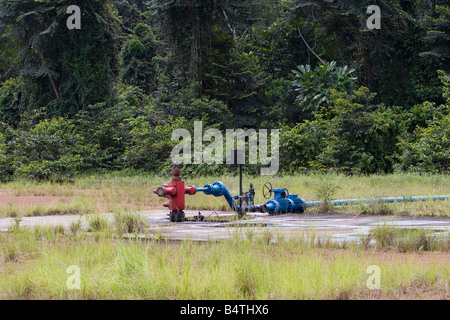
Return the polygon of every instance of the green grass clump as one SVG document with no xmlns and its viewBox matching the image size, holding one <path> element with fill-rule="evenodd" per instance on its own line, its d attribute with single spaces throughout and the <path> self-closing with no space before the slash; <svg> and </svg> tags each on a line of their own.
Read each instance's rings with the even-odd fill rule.
<svg viewBox="0 0 450 320">
<path fill-rule="evenodd" d="M 18 207 L 12 203 L 8 203 L 6 206 L 0 209 L 0 217 L 2 217 L 15 218 L 20 216 L 21 212 L 19 208 L 20 207 Z"/>
<path fill-rule="evenodd" d="M 317 198 L 318 199 L 323 202 L 322 203 L 317 210 L 320 212 L 327 212 L 334 213 L 335 211 L 334 205 L 329 203 L 328 201 L 335 199 L 334 196 L 335 196 L 337 191 L 341 188 L 340 186 L 334 183 L 328 178 L 329 179 L 323 179 L 320 184 L 315 190 Z"/>
<path fill-rule="evenodd" d="M 132 233 L 136 234 L 144 232 L 146 226 L 143 218 L 140 214 L 136 213 L 114 213 L 114 223 L 116 230 L 119 235 L 128 234 L 132 234 Z"/>
<path fill-rule="evenodd" d="M 16 232 L 20 231 L 20 224 L 23 219 L 20 217 L 15 217 L 11 222 L 9 228 L 8 227 L 8 232 Z"/>
<path fill-rule="evenodd" d="M 65 227 L 61 225 L 35 225 L 32 230 L 36 241 L 40 241 L 44 239 L 53 241 L 57 239 L 58 239 L 66 234 L 65 229 Z"/>
<path fill-rule="evenodd" d="M 435 231 L 433 230 L 406 228 L 397 228 L 391 225 L 384 224 L 376 227 L 372 230 L 372 235 L 375 240 L 378 247 L 383 249 L 392 250 L 403 253 L 408 252 L 437 251 L 445 252 L 449 250 L 449 242 L 448 240 L 450 233 L 442 231 L 440 235 Z"/>
<path fill-rule="evenodd" d="M 95 214 L 88 216 L 87 220 L 88 224 L 88 232 L 104 232 L 108 231 L 109 224 L 108 222 L 108 218 L 105 216 L 100 215 L 96 214 Z"/>
<path fill-rule="evenodd" d="M 82 223 L 81 219 L 78 219 L 78 220 L 71 222 L 70 227 L 71 232 L 75 235 L 79 233 L 82 229 Z"/>
<path fill-rule="evenodd" d="M 363 203 L 361 205 L 361 212 L 362 214 L 371 215 L 384 216 L 389 215 L 393 215 L 394 211 L 393 207 L 389 204 L 385 202 L 379 201 L 371 201 L 373 202 Z"/>
</svg>

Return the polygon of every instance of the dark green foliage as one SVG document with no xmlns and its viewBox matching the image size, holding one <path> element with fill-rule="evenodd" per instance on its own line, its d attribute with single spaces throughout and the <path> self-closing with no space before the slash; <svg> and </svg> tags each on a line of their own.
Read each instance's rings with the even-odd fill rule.
<svg viewBox="0 0 450 320">
<path fill-rule="evenodd" d="M 112 0 L 39 0 L 0 0 L 0 177 L 3 181 L 13 177 L 59 180 L 80 172 L 130 169 L 169 173 L 172 164 L 170 156 L 173 146 L 170 134 L 181 127 L 192 132 L 194 121 L 203 120 L 203 129 L 216 128 L 222 130 L 234 128 L 281 128 L 280 173 L 319 171 L 335 171 L 353 174 L 389 173 L 395 170 L 422 172 L 445 172 L 449 170 L 449 18 L 448 4 L 443 0 L 420 1 L 404 0 L 287 0 Z M 182 165 L 186 175 L 217 174 L 236 171 L 225 165 Z M 79 5 L 82 16 L 82 30 L 68 30 L 66 9 L 69 5 Z M 368 5 L 380 5 L 382 15 L 381 30 L 369 30 L 366 26 Z M 261 165 L 246 165 L 246 173 L 258 175 Z"/>
<path fill-rule="evenodd" d="M 399 153 L 399 138 L 405 134 L 405 121 L 399 110 L 389 109 L 383 106 L 369 104 L 375 96 L 364 87 L 357 90 L 351 95 L 333 90 L 330 107 L 322 108 L 315 113 L 315 118 L 311 121 L 306 121 L 292 129 L 287 128 L 283 132 L 281 139 L 281 149 L 283 154 L 281 157 L 282 169 L 288 172 L 299 172 L 309 170 L 324 170 L 333 169 L 340 172 L 369 174 L 374 173 L 391 173 L 396 162 L 395 155 Z"/>
<path fill-rule="evenodd" d="M 233 116 L 233 127 L 251 127 L 258 121 L 261 110 L 261 103 L 256 96 L 258 88 L 260 84 L 258 71 L 254 59 L 245 53 L 239 52 L 234 48 L 234 41 L 231 36 L 225 33 L 214 32 L 213 36 L 211 52 L 208 59 L 207 70 L 203 84 L 203 92 L 215 99 L 223 101 L 229 108 Z"/>
<path fill-rule="evenodd" d="M 109 99 L 113 96 L 112 83 L 117 70 L 116 48 L 114 44 L 115 33 L 117 29 L 117 20 L 112 14 L 110 5 L 104 0 L 88 1 L 70 1 L 66 0 L 50 1 L 34 1 L 30 0 L 10 1 L 4 0 L 1 4 L 3 8 L 1 20 L 5 34 L 14 37 L 21 48 L 19 53 L 21 68 L 21 74 L 24 78 L 27 91 L 27 100 L 30 105 L 47 106 L 54 115 L 72 115 L 91 104 Z M 66 10 L 69 5 L 77 5 L 81 8 L 82 20 L 82 30 L 69 30 L 66 25 L 67 14 Z"/>
<path fill-rule="evenodd" d="M 400 138 L 405 132 L 405 123 L 399 109 L 387 108 L 382 105 L 370 105 L 370 92 L 365 88 L 361 88 L 352 95 L 340 94 L 334 100 L 325 117 L 331 117 L 330 124 L 327 134 L 328 138 L 325 143 L 325 147 L 317 159 L 318 164 L 326 168 L 334 168 L 338 171 L 367 174 L 378 173 L 391 173 L 396 160 L 395 155 L 399 153 L 398 143 Z"/>
<path fill-rule="evenodd" d="M 418 127 L 415 131 L 410 141 L 403 144 L 403 151 L 401 168 L 408 171 L 417 172 L 444 172 L 450 170 L 450 116 L 448 106 L 446 111 L 447 115 L 438 114 L 429 122 L 427 127 Z"/>
<path fill-rule="evenodd" d="M 156 122 L 152 109 L 152 105 L 147 97 L 139 88 L 130 86 L 124 86 L 119 88 L 118 97 L 114 104 L 102 103 L 89 106 L 87 110 L 79 112 L 76 117 L 79 126 L 91 144 L 97 146 L 99 151 L 92 160 L 94 161 L 93 166 L 111 169 L 122 169 L 123 163 L 118 160 L 125 150 L 125 149 L 131 142 L 131 137 L 129 121 L 134 118 L 143 116 L 152 122 Z"/>
<path fill-rule="evenodd" d="M 170 171 L 172 164 L 169 160 L 171 152 L 175 144 L 171 140 L 172 132 L 177 129 L 188 128 L 189 124 L 182 118 L 175 120 L 171 118 L 167 119 L 164 123 L 157 125 L 151 124 L 144 116 L 128 120 L 131 128 L 130 134 L 131 136 L 131 143 L 127 148 L 119 160 L 127 167 L 144 169 L 150 171 L 161 172 L 165 170 Z"/>
<path fill-rule="evenodd" d="M 336 90 L 341 92 L 350 93 L 354 86 L 354 82 L 357 78 L 350 76 L 356 70 L 350 69 L 346 66 L 342 67 L 336 67 L 336 62 L 332 61 L 331 63 L 326 63 L 319 66 L 312 70 L 310 65 L 297 66 L 299 71 L 295 70 L 291 71 L 295 74 L 296 78 L 293 83 L 296 92 L 298 93 L 297 100 L 300 107 L 303 111 L 315 110 L 322 106 L 326 107 L 330 105 L 331 100 L 332 90 Z"/>
<path fill-rule="evenodd" d="M 10 154 L 8 153 L 6 136 L 4 132 L 5 130 L 5 125 L 1 123 L 0 138 L 0 181 L 2 181 L 6 180 L 8 176 L 9 176 L 13 173 L 12 162 L 12 158 Z"/>
<path fill-rule="evenodd" d="M 117 10 L 118 15 L 120 18 L 122 23 L 121 24 L 122 34 L 131 34 L 135 26 L 143 21 L 144 18 L 143 13 L 145 10 L 145 4 L 146 0 L 113 0 L 109 2 L 111 2 Z"/>
<path fill-rule="evenodd" d="M 69 177 L 74 173 L 86 166 L 85 162 L 95 151 L 95 147 L 85 142 L 79 130 L 72 121 L 62 118 L 56 118 L 52 120 L 44 120 L 30 130 L 17 130 L 14 135 L 14 139 L 8 143 L 7 149 L 12 150 L 14 161 L 13 165 L 16 175 L 21 177 L 39 179 L 63 179 Z"/>
<path fill-rule="evenodd" d="M 427 31 L 427 34 L 424 40 L 429 51 L 421 53 L 422 58 L 436 64 L 448 73 L 450 70 L 450 5 L 436 5 L 435 9 L 436 11 L 435 17 L 430 18 L 431 20 L 432 29 Z"/>
<path fill-rule="evenodd" d="M 145 93 L 149 94 L 155 90 L 157 86 L 157 73 L 158 65 L 157 48 L 158 44 L 155 39 L 149 26 L 141 23 L 135 27 L 132 39 L 125 43 L 122 53 L 122 78 L 124 83 L 141 88 Z"/>
<path fill-rule="evenodd" d="M 19 78 L 12 78 L 0 84 L 0 122 L 3 122 L 13 127 L 16 127 L 20 121 L 20 117 L 23 111 L 23 104 L 21 103 L 23 92 L 23 84 Z"/>
<path fill-rule="evenodd" d="M 421 121 L 412 122 L 417 124 L 413 133 L 407 139 L 403 139 L 401 145 L 402 150 L 401 161 L 398 165 L 399 170 L 400 169 L 416 172 L 444 172 L 450 170 L 450 76 L 440 70 L 440 76 L 443 86 L 443 97 L 448 102 L 437 107 L 427 101 L 413 109 L 413 115 L 412 119 L 417 119 L 419 114 Z M 420 114 L 417 110 L 421 111 Z"/>
<path fill-rule="evenodd" d="M 215 16 L 214 16 L 217 6 L 217 0 L 176 0 L 172 1 L 160 0 L 150 1 L 154 12 L 154 16 L 158 18 L 162 26 L 162 30 L 170 45 L 175 66 L 183 73 L 183 77 L 192 81 L 200 81 L 203 79 L 205 62 L 208 55 L 208 46 L 211 40 L 211 33 L 213 28 Z"/>
<path fill-rule="evenodd" d="M 424 64 L 420 57 L 427 32 L 428 14 L 434 15 L 436 10 L 432 2 L 420 2 L 393 0 L 381 1 L 364 0 L 344 1 L 326 1 L 293 0 L 293 9 L 288 17 L 291 24 L 295 26 L 322 60 L 327 61 L 334 60 L 354 68 L 360 84 L 368 87 L 372 91 L 378 93 L 378 102 L 382 102 L 388 105 L 398 105 L 406 107 L 428 100 L 438 102 L 439 96 L 437 91 L 439 84 L 436 73 L 436 65 Z M 365 26 L 368 16 L 366 12 L 368 5 L 377 5 L 381 8 L 382 20 L 381 30 L 370 30 Z M 309 49 L 308 53 L 314 61 L 320 62 Z"/>
</svg>

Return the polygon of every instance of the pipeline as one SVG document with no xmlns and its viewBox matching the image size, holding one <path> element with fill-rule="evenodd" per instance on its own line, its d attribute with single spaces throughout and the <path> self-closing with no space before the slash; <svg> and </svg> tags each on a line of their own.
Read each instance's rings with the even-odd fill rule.
<svg viewBox="0 0 450 320">
<path fill-rule="evenodd" d="M 308 202 L 298 197 L 298 195 L 289 195 L 286 188 L 282 188 L 278 189 L 270 189 L 271 193 L 270 194 L 274 193 L 274 199 L 268 201 L 264 204 L 257 205 L 249 204 L 243 206 L 243 212 L 262 212 L 271 214 L 271 215 L 287 213 L 303 213 L 307 208 L 319 206 L 324 202 L 322 201 L 314 201 Z M 384 202 L 388 203 L 401 202 L 409 202 L 435 200 L 445 200 L 450 198 L 450 195 L 445 195 L 443 196 L 423 196 L 401 197 L 374 198 L 356 199 L 345 199 L 326 201 L 329 203 L 337 206 L 344 205 L 367 202 Z M 240 212 L 240 207 L 235 201 L 235 199 L 239 199 L 239 196 L 232 196 L 227 188 L 222 182 L 215 182 L 212 184 L 208 184 L 201 188 L 196 188 L 196 192 L 203 192 L 207 195 L 212 195 L 216 197 L 224 196 L 231 209 L 236 212 Z"/>
<path fill-rule="evenodd" d="M 206 184 L 202 189 L 192 185 L 186 187 L 180 175 L 180 169 L 176 166 L 172 172 L 173 176 L 170 182 L 159 188 L 153 191 L 157 196 L 168 198 L 170 202 L 163 205 L 171 210 L 169 216 L 172 222 L 181 222 L 185 221 L 185 195 L 194 195 L 198 192 L 202 192 L 207 195 L 212 195 L 216 197 L 224 197 L 232 210 L 241 214 L 248 212 L 258 212 L 267 213 L 271 215 L 291 213 L 303 213 L 307 208 L 321 205 L 324 201 L 315 201 L 307 202 L 295 194 L 289 194 L 288 188 L 282 188 L 274 189 L 270 182 L 266 182 L 263 187 L 262 193 L 265 199 L 269 199 L 265 204 L 255 205 L 254 200 L 255 193 L 252 184 L 247 192 L 240 191 L 240 195 L 232 196 L 223 182 L 217 181 L 211 184 Z M 401 197 L 374 198 L 358 199 L 344 199 L 327 201 L 327 203 L 339 206 L 343 205 L 368 202 L 385 202 L 389 203 L 400 202 L 408 202 L 434 200 L 443 200 L 450 199 L 450 195 L 444 195 L 442 196 L 423 196 Z M 239 200 L 239 204 L 234 200 Z M 240 205 L 242 202 L 242 209 Z"/>
<path fill-rule="evenodd" d="M 366 202 L 384 202 L 388 203 L 401 202 L 408 202 L 423 201 L 434 200 L 432 201 L 450 199 L 450 195 L 445 195 L 443 196 L 423 196 L 401 197 L 397 197 L 377 198 L 355 199 L 347 199 L 335 200 L 327 201 L 327 203 L 335 205 L 343 205 L 359 203 Z M 312 207 L 321 205 L 324 201 L 314 201 L 310 202 L 306 202 L 307 207 Z"/>
</svg>

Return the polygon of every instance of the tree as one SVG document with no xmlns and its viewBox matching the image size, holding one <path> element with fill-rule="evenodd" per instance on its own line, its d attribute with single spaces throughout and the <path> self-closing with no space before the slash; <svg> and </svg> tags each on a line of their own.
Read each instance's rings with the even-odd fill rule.
<svg viewBox="0 0 450 320">
<path fill-rule="evenodd" d="M 236 127 L 251 126 L 258 122 L 261 114 L 261 104 L 257 97 L 257 91 L 260 84 L 259 75 L 259 71 L 253 57 L 235 48 L 235 41 L 230 34 L 218 31 L 214 33 L 211 44 L 211 51 L 208 57 L 207 71 L 203 83 L 203 92 L 211 97 L 222 101 L 227 105 L 234 116 L 233 122 Z"/>
<path fill-rule="evenodd" d="M 308 49 L 309 54 L 313 60 L 310 64 L 334 60 L 354 68 L 360 85 L 368 86 L 370 90 L 379 93 L 378 100 L 390 105 L 400 105 L 408 108 L 426 99 L 434 101 L 440 98 L 437 92 L 439 86 L 435 66 L 423 65 L 419 56 L 423 44 L 426 28 L 422 22 L 420 14 L 424 10 L 418 6 L 422 2 L 393 0 L 345 0 L 338 1 L 318 0 L 296 0 L 292 2 L 292 7 L 287 20 L 298 28 L 299 34 Z M 382 15 L 382 25 L 380 30 L 369 30 L 366 26 L 368 16 L 367 9 L 369 5 L 379 5 Z"/>
<path fill-rule="evenodd" d="M 127 84 L 136 86 L 142 89 L 145 93 L 149 94 L 155 90 L 157 86 L 158 56 L 158 43 L 155 39 L 150 26 L 140 23 L 134 28 L 133 37 L 125 43 L 121 56 L 122 56 L 122 80 Z"/>
<path fill-rule="evenodd" d="M 161 26 L 161 30 L 170 45 L 172 49 L 172 57 L 176 68 L 182 72 L 183 76 L 187 78 L 189 84 L 198 81 L 202 82 L 205 71 L 204 68 L 208 53 L 209 44 L 211 40 L 217 6 L 217 0 L 150 0 L 154 15 Z"/>
<path fill-rule="evenodd" d="M 429 50 L 420 54 L 423 58 L 431 61 L 448 73 L 450 72 L 450 6 L 446 5 L 436 5 L 435 9 L 437 17 L 431 19 L 432 29 L 427 31 L 427 34 L 424 40 Z"/>
<path fill-rule="evenodd" d="M 26 86 L 28 104 L 32 106 L 47 106 L 50 113 L 58 115 L 73 115 L 79 110 L 86 107 L 90 104 L 111 99 L 114 93 L 113 82 L 117 73 L 117 50 L 114 42 L 118 21 L 114 16 L 111 8 L 106 0 L 81 1 L 59 0 L 55 1 L 45 0 L 40 1 L 26 0 L 11 1 L 7 0 L 2 0 L 1 25 L 6 35 L 14 37 L 21 48 L 19 53 L 20 63 L 19 69 Z M 69 30 L 66 25 L 67 15 L 66 10 L 69 5 L 79 5 L 82 15 L 82 30 Z"/>
</svg>

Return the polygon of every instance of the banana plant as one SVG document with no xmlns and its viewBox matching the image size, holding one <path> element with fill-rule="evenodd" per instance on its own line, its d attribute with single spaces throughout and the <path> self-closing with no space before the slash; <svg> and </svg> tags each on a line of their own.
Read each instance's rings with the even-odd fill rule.
<svg viewBox="0 0 450 320">
<path fill-rule="evenodd" d="M 348 67 L 349 66 L 339 67 L 336 66 L 336 61 L 331 62 L 327 62 L 318 66 L 313 70 L 310 65 L 302 65 L 297 67 L 298 70 L 292 70 L 292 72 L 297 78 L 292 82 L 296 92 L 298 92 L 297 101 L 302 110 L 307 111 L 315 110 L 321 106 L 328 106 L 330 103 L 332 89 L 345 92 L 350 92 L 357 78 L 352 76 L 355 70 Z"/>
</svg>

